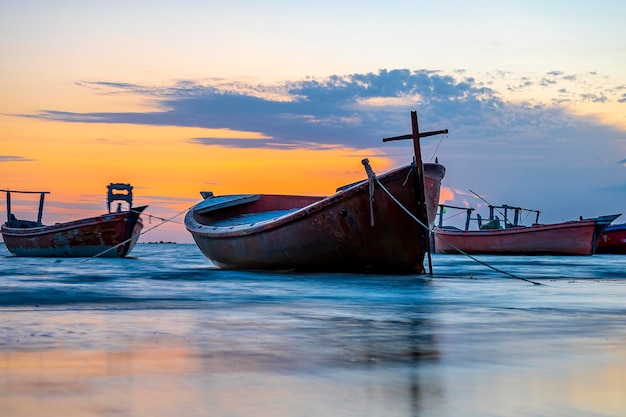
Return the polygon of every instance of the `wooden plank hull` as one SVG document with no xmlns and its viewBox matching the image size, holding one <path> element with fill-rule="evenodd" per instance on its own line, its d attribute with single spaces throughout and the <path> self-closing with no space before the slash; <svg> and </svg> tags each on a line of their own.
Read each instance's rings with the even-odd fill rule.
<svg viewBox="0 0 626 417">
<path fill-rule="evenodd" d="M 373 199 L 370 205 L 370 189 L 367 180 L 348 187 L 329 197 L 270 195 L 260 195 L 258 199 L 219 210 L 207 212 L 207 204 L 199 203 L 198 210 L 192 209 L 186 215 L 185 224 L 203 254 L 219 268 L 265 270 L 300 270 L 338 272 L 342 271 L 398 273 L 424 273 L 424 249 L 420 237 L 427 233 L 398 203 L 413 214 L 417 212 L 416 188 L 414 167 L 409 165 L 379 176 L 378 179 L 399 202 L 394 202 L 378 184 L 374 183 Z M 439 197 L 441 181 L 446 171 L 441 164 L 424 164 L 424 187 L 429 225 L 433 224 Z M 239 223 L 236 218 L 270 212 L 277 212 L 277 217 Z"/>
<path fill-rule="evenodd" d="M 141 207 L 133 207 L 131 211 L 126 211 L 51 225 L 23 228 L 2 226 L 1 230 L 6 247 L 14 256 L 33 257 L 90 257 L 94 256 L 111 257 L 124 257 L 132 250 L 138 239 L 143 226 L 140 215 L 146 206 Z"/>
<path fill-rule="evenodd" d="M 616 216 L 606 216 L 602 218 L 564 222 L 562 223 L 490 230 L 464 230 L 449 228 L 434 228 L 434 252 L 442 254 L 459 254 L 459 249 L 468 254 L 527 255 L 591 255 L 595 252 L 598 239 L 603 230 Z"/>
<path fill-rule="evenodd" d="M 626 223 L 623 224 L 611 225 L 603 232 L 598 242 L 596 253 L 625 254 L 626 254 Z"/>
</svg>

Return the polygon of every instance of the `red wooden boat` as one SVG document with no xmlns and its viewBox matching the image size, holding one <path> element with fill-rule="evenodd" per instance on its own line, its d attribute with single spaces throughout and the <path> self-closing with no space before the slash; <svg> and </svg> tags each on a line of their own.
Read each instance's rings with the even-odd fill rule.
<svg viewBox="0 0 626 417">
<path fill-rule="evenodd" d="M 367 179 L 338 189 L 336 193 L 328 197 L 310 196 L 257 194 L 214 196 L 210 193 L 203 193 L 204 200 L 187 212 L 185 219 L 186 227 L 205 256 L 220 268 L 264 270 L 300 270 L 334 272 L 424 273 L 424 254 L 429 251 L 429 226 L 433 225 L 439 198 L 441 181 L 445 174 L 445 167 L 437 163 L 422 164 L 418 138 L 447 132 L 447 130 L 420 133 L 417 126 L 417 115 L 412 111 L 413 134 L 383 140 L 414 139 L 415 163 L 376 176 L 366 159 L 362 161 L 368 175 Z"/>
<path fill-rule="evenodd" d="M 598 242 L 596 253 L 623 254 L 626 254 L 626 223 L 621 223 L 623 224 L 609 225 L 603 232 Z"/>
<path fill-rule="evenodd" d="M 1 190 L 6 193 L 7 201 L 7 222 L 1 226 L 1 232 L 7 249 L 15 256 L 34 257 L 124 257 L 132 250 L 138 239 L 143 226 L 140 215 L 147 206 L 132 207 L 132 186 L 125 184 L 109 184 L 108 189 L 108 213 L 104 215 L 51 225 L 42 225 L 42 219 L 44 196 L 49 192 Z M 11 211 L 11 197 L 13 193 L 40 194 L 38 217 L 36 221 L 18 220 Z M 117 211 L 111 212 L 111 203 L 116 200 L 127 201 L 129 210 L 121 211 L 121 203 L 118 203 Z M 126 193 L 115 193 L 117 189 Z"/>
<path fill-rule="evenodd" d="M 486 224 L 480 226 L 479 230 L 469 230 L 470 216 L 473 209 L 467 209 L 467 217 L 465 229 L 461 229 L 442 225 L 443 208 L 462 209 L 459 207 L 440 205 L 439 226 L 435 227 L 433 241 L 435 253 L 444 254 L 456 254 L 460 253 L 475 254 L 520 255 L 592 255 L 595 251 L 598 240 L 604 229 L 619 215 L 611 215 L 590 219 L 583 219 L 551 224 L 538 224 L 539 211 L 509 206 L 490 206 L 490 218 Z M 531 211 L 537 214 L 535 223 L 529 226 L 519 224 L 520 215 L 522 211 Z M 498 209 L 504 209 L 504 226 L 500 225 L 500 220 L 492 213 Z M 509 211 L 515 212 L 514 223 L 510 223 L 507 217 Z M 481 223 L 480 215 L 476 219 Z"/>
</svg>

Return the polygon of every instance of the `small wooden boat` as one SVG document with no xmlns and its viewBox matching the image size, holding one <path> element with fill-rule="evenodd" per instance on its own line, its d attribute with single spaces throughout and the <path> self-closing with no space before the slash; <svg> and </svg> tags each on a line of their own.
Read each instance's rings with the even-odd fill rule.
<svg viewBox="0 0 626 417">
<path fill-rule="evenodd" d="M 202 193 L 204 200 L 188 211 L 185 218 L 185 225 L 203 254 L 218 267 L 228 269 L 321 271 L 330 272 L 424 273 L 424 255 L 429 251 L 429 228 L 434 222 L 440 191 L 441 181 L 445 174 L 445 167 L 438 163 L 422 164 L 418 138 L 447 132 L 447 130 L 419 133 L 416 113 L 412 112 L 413 134 L 382 140 L 414 139 L 415 162 L 376 177 L 366 158 L 362 161 L 368 177 L 360 182 L 339 188 L 335 194 L 326 197 L 314 196 L 254 194 L 215 196 L 209 192 Z"/>
<path fill-rule="evenodd" d="M 108 186 L 108 195 L 107 199 L 108 213 L 104 215 L 51 225 L 42 224 L 44 197 L 49 192 L 28 191 L 0 190 L 6 193 L 7 205 L 7 222 L 1 226 L 1 232 L 7 249 L 15 256 L 34 257 L 124 257 L 132 250 L 138 239 L 143 226 L 140 215 L 147 206 L 132 207 L 132 186 L 125 184 L 113 183 Z M 11 210 L 11 194 L 40 194 L 38 216 L 36 221 L 18 220 Z M 117 211 L 111 212 L 111 203 L 117 200 L 128 202 L 128 210 L 122 211 L 121 207 L 122 203 L 118 203 Z"/>
<path fill-rule="evenodd" d="M 460 253 L 473 254 L 520 255 L 591 255 L 595 252 L 599 237 L 605 229 L 619 215 L 611 215 L 590 219 L 582 219 L 551 224 L 538 224 L 539 211 L 505 205 L 501 206 L 490 206 L 490 217 L 484 225 L 479 215 L 476 219 L 479 224 L 479 230 L 469 230 L 471 212 L 474 208 L 464 208 L 440 204 L 439 225 L 434 228 L 433 244 L 435 253 L 442 254 L 456 254 Z M 464 229 L 447 226 L 443 226 L 442 218 L 446 208 L 467 210 L 467 216 Z M 536 212 L 535 223 L 529 226 L 524 226 L 519 223 L 520 216 L 523 211 Z M 498 216 L 494 216 L 494 210 L 504 210 L 504 220 L 501 222 Z M 508 215 L 511 211 L 515 213 L 513 223 L 509 222 Z"/>
<path fill-rule="evenodd" d="M 626 222 L 621 224 L 609 225 L 601 235 L 597 246 L 596 253 L 621 254 L 626 254 Z"/>
</svg>

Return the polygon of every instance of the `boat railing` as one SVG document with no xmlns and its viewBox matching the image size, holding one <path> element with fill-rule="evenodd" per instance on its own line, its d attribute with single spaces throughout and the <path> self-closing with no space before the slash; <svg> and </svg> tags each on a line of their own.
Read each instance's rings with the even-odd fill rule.
<svg viewBox="0 0 626 417">
<path fill-rule="evenodd" d="M 521 217 L 523 212 L 534 213 L 536 214 L 534 224 L 538 224 L 539 220 L 540 210 L 528 209 L 504 204 L 499 206 L 493 205 L 488 205 L 489 209 L 489 218 L 494 220 L 496 211 L 504 216 L 504 220 L 505 228 L 514 227 L 522 227 L 522 221 Z M 513 223 L 509 222 L 509 212 L 513 210 Z"/>
<path fill-rule="evenodd" d="M 466 212 L 466 217 L 464 230 L 469 230 L 471 221 L 476 221 L 479 229 L 494 229 L 507 228 L 524 227 L 522 217 L 522 212 L 536 213 L 534 224 L 538 224 L 540 212 L 541 211 L 508 205 L 488 205 L 489 211 L 489 218 L 483 219 L 480 214 L 476 213 L 476 217 L 472 217 L 472 212 L 476 210 L 471 207 L 462 207 L 444 204 L 439 204 L 439 215 L 438 227 L 443 228 L 443 218 L 447 209 L 461 210 Z M 510 222 L 509 217 L 511 212 L 513 212 L 513 218 Z M 502 221 L 497 214 L 499 214 L 503 217 Z"/>
<path fill-rule="evenodd" d="M 25 227 L 42 226 L 42 219 L 45 194 L 51 193 L 47 191 L 25 191 L 2 189 L 0 192 L 6 192 L 7 218 L 7 225 L 11 227 Z M 23 220 L 18 220 L 12 212 L 11 195 L 16 193 L 23 194 L 38 194 L 40 195 L 37 219 L 36 222 L 34 222 Z"/>
<path fill-rule="evenodd" d="M 443 222 L 443 216 L 446 212 L 448 208 L 452 209 L 461 210 L 465 210 L 466 212 L 465 230 L 469 230 L 470 222 L 472 219 L 471 214 L 475 209 L 473 208 L 453 206 L 451 205 L 439 204 L 439 218 L 438 227 L 444 227 Z"/>
</svg>

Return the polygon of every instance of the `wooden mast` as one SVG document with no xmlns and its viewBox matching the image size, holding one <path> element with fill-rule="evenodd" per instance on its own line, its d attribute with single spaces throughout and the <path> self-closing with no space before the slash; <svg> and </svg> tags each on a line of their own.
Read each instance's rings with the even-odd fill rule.
<svg viewBox="0 0 626 417">
<path fill-rule="evenodd" d="M 433 275 L 430 241 L 430 232 L 425 197 L 425 184 L 422 158 L 421 153 L 420 138 L 436 135 L 449 133 L 447 129 L 428 132 L 419 132 L 418 118 L 416 111 L 411 111 L 412 130 L 412 134 L 388 138 L 383 138 L 383 142 L 398 140 L 412 139 L 413 143 L 415 163 L 415 171 L 416 177 L 415 186 L 417 209 L 417 218 L 426 226 L 427 230 L 420 234 L 421 245 L 428 254 L 429 268 L 429 274 Z"/>
</svg>

